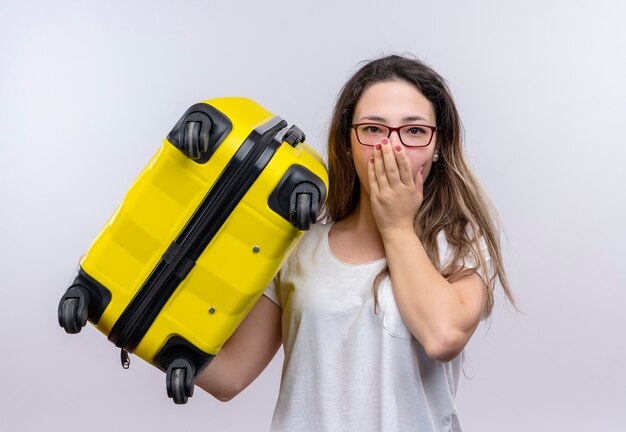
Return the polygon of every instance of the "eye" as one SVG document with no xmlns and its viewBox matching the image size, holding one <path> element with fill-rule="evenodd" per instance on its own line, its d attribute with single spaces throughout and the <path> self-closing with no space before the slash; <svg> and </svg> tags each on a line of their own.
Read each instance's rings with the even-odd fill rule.
<svg viewBox="0 0 626 432">
<path fill-rule="evenodd" d="M 368 125 L 364 126 L 364 131 L 367 133 L 371 133 L 373 134 L 381 132 L 381 130 L 378 126 L 372 125 Z"/>
<path fill-rule="evenodd" d="M 416 126 L 412 126 L 408 128 L 407 129 L 407 133 L 411 134 L 412 135 L 421 135 L 426 133 L 426 129 L 422 127 Z"/>
</svg>

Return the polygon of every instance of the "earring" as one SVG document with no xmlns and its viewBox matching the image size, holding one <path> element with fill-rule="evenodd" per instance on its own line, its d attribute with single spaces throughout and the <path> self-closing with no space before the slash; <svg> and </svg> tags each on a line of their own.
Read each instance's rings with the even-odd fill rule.
<svg viewBox="0 0 626 432">
<path fill-rule="evenodd" d="M 437 162 L 439 158 L 439 157 L 438 153 L 435 153 L 433 157 L 433 162 Z"/>
</svg>

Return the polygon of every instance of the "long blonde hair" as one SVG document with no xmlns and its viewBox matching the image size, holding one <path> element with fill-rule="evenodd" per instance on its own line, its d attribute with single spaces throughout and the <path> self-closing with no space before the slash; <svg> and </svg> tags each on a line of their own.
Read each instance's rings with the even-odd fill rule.
<svg viewBox="0 0 626 432">
<path fill-rule="evenodd" d="M 357 207 L 360 197 L 360 183 L 352 160 L 347 153 L 350 148 L 350 127 L 355 107 L 364 91 L 371 85 L 378 82 L 401 80 L 412 84 L 432 103 L 437 120 L 437 141 L 439 145 L 439 161 L 433 164 L 429 175 L 425 182 L 423 202 L 414 220 L 414 228 L 433 264 L 449 282 L 453 282 L 482 268 L 487 288 L 487 296 L 482 318 L 488 317 L 493 309 L 495 281 L 497 277 L 511 305 L 516 306 L 506 275 L 501 254 L 499 230 L 494 220 L 495 211 L 479 183 L 467 165 L 462 149 L 462 127 L 459 115 L 449 90 L 443 78 L 420 60 L 391 55 L 367 63 L 346 83 L 339 95 L 332 117 L 328 140 L 329 194 L 321 216 L 330 221 L 339 220 L 351 214 Z M 453 251 L 452 259 L 444 265 L 439 254 L 437 237 L 442 230 Z M 375 305 L 378 306 L 378 288 L 383 278 L 390 273 L 386 266 L 377 276 L 374 282 Z M 491 262 L 491 272 L 486 263 L 486 259 L 477 240 L 483 237 Z M 465 268 L 461 264 L 470 253 L 477 267 Z"/>
</svg>

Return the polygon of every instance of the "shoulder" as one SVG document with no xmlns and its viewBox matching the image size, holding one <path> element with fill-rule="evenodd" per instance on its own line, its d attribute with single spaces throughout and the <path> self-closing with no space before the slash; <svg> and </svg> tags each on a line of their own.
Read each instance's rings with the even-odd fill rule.
<svg viewBox="0 0 626 432">
<path fill-rule="evenodd" d="M 442 269 L 451 264 L 464 268 L 469 268 L 476 269 L 479 274 L 484 280 L 488 280 L 487 276 L 493 274 L 493 270 L 491 257 L 486 239 L 483 235 L 476 235 L 472 229 L 467 225 L 465 230 L 466 236 L 469 242 L 469 247 L 462 247 L 463 252 L 458 251 L 459 246 L 450 242 L 444 230 L 440 231 L 437 236 L 437 243 L 439 251 L 440 268 Z"/>
<path fill-rule="evenodd" d="M 282 268 L 283 272 L 291 270 L 298 269 L 304 265 L 313 264 L 320 260 L 319 256 L 324 252 L 326 245 L 325 240 L 331 224 L 321 223 L 311 224 L 309 229 L 302 234 L 294 248 L 289 254 Z"/>
<path fill-rule="evenodd" d="M 486 261 L 490 259 L 488 246 L 485 237 L 481 235 L 477 237 L 468 225 L 465 230 L 466 232 L 466 237 L 469 241 L 469 250 L 465 258 L 471 258 L 470 261 L 475 265 L 475 259 L 478 254 L 483 255 Z M 437 244 L 439 251 L 439 255 L 441 262 L 443 265 L 453 259 L 456 254 L 456 251 L 458 247 L 455 241 L 453 245 L 448 239 L 445 230 L 441 230 L 437 235 Z"/>
<path fill-rule="evenodd" d="M 309 229 L 309 230 L 305 232 L 305 237 L 306 235 L 313 236 L 322 236 L 323 234 L 328 232 L 333 223 L 334 222 L 318 222 L 311 225 Z"/>
<path fill-rule="evenodd" d="M 316 223 L 311 225 L 309 229 L 303 233 L 302 237 L 298 241 L 296 248 L 296 250 L 306 250 L 321 244 L 324 240 L 332 224 L 328 223 Z"/>
</svg>

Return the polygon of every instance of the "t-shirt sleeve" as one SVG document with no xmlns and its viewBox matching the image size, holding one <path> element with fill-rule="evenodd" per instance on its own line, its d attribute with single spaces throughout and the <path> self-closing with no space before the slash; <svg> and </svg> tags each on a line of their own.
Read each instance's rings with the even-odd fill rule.
<svg viewBox="0 0 626 432">
<path fill-rule="evenodd" d="M 282 306 L 279 293 L 279 289 L 276 276 L 270 282 L 266 288 L 263 294 L 273 302 L 280 307 Z"/>
<path fill-rule="evenodd" d="M 477 273 L 483 280 L 487 285 L 489 280 L 490 275 L 493 275 L 493 269 L 491 257 L 484 237 L 481 236 L 476 246 L 478 251 L 484 256 L 486 269 L 481 266 L 480 267 L 480 263 L 476 262 L 472 254 L 468 254 L 465 258 L 464 267 L 477 267 Z"/>
<path fill-rule="evenodd" d="M 482 267 L 479 262 L 476 262 L 472 253 L 469 253 L 459 261 L 456 263 L 464 268 L 477 268 L 476 272 L 483 280 L 487 285 L 490 276 L 493 276 L 494 271 L 486 240 L 481 236 L 475 246 L 476 250 L 480 252 L 484 256 L 486 268 Z M 445 234 L 442 230 L 438 236 L 438 242 L 440 254 L 440 258 L 442 263 L 442 268 L 446 266 L 453 258 L 454 252 L 447 241 Z"/>
</svg>

